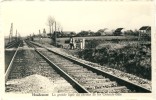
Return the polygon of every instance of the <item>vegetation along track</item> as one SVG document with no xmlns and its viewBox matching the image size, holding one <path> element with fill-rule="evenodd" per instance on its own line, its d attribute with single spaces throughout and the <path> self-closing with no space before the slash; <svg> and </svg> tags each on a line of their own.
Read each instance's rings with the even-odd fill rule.
<svg viewBox="0 0 156 100">
<path fill-rule="evenodd" d="M 12 63 L 9 68 L 10 68 L 8 73 L 8 70 L 6 73 L 6 92 L 14 92 L 31 93 L 33 92 L 38 93 L 45 93 L 43 92 L 49 93 L 47 92 L 54 93 L 77 93 L 77 91 L 63 78 L 43 59 L 39 54 L 34 51 L 34 48 L 29 48 L 32 46 L 29 46 L 23 41 L 20 46 L 17 50 L 15 56 L 14 54 L 14 59 L 12 59 Z"/>
<path fill-rule="evenodd" d="M 13 41 L 9 43 L 5 46 L 5 48 L 18 47 L 18 44 L 21 42 L 19 41 Z"/>
<path fill-rule="evenodd" d="M 37 49 L 39 45 L 37 46 L 34 42 L 33 44 L 35 47 L 37 52 L 45 59 L 50 63 L 52 64 L 55 70 L 59 71 L 59 73 L 71 83 L 76 88 L 78 92 L 85 93 L 89 92 L 92 93 L 127 93 L 131 92 L 146 93 L 150 93 L 151 91 L 141 86 L 134 84 L 131 82 L 121 79 L 120 78 L 116 76 L 103 71 L 95 68 L 89 65 L 85 64 L 66 56 L 51 50 L 47 48 L 43 49 Z M 32 45 L 30 42 L 28 43 Z"/>
</svg>

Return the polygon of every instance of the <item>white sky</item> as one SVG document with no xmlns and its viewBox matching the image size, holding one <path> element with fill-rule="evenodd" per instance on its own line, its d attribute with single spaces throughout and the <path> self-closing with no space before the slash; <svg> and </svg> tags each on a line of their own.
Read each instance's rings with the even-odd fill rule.
<svg viewBox="0 0 156 100">
<path fill-rule="evenodd" d="M 4 34 L 4 36 L 8 36 L 10 31 L 11 23 L 13 22 L 13 33 L 15 36 L 16 29 L 22 35 L 20 36 L 25 36 L 33 33 L 38 34 L 40 29 L 42 33 L 44 27 L 46 30 L 46 32 L 49 32 L 48 25 L 47 27 L 46 23 L 48 16 L 51 16 L 55 18 L 57 22 L 58 22 L 62 25 L 63 29 L 63 31 L 73 31 L 78 32 L 82 30 L 89 30 L 96 31 L 100 29 L 105 28 L 114 29 L 119 27 L 123 27 L 127 29 L 138 29 L 142 26 L 147 25 L 152 25 L 153 18 L 152 17 L 152 6 L 153 8 L 152 2 L 100 2 L 102 1 L 96 2 L 75 1 L 73 2 L 67 1 L 39 2 L 13 1 L 15 2 L 3 2 L 1 8 L 2 26 L 2 31 Z"/>
</svg>

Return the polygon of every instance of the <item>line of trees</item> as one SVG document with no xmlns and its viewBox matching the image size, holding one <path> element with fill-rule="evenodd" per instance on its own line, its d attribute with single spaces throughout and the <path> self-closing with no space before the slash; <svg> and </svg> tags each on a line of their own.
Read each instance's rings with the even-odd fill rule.
<svg viewBox="0 0 156 100">
<path fill-rule="evenodd" d="M 40 31 L 39 34 L 35 35 L 32 36 L 43 37 L 55 38 L 58 37 L 68 37 L 72 36 L 81 37 L 96 36 L 116 36 L 125 35 L 138 36 L 139 34 L 139 30 L 127 30 L 123 32 L 119 31 L 121 32 L 117 32 L 114 30 L 110 30 L 109 32 L 107 28 L 101 29 L 100 29 L 96 32 L 90 31 L 92 30 L 85 31 L 81 31 L 77 33 L 75 32 L 63 32 L 63 29 L 61 25 L 56 21 L 54 17 L 50 16 L 49 16 L 47 20 L 46 24 L 49 28 L 49 32 L 46 33 L 46 31 L 44 27 L 42 35 Z"/>
</svg>

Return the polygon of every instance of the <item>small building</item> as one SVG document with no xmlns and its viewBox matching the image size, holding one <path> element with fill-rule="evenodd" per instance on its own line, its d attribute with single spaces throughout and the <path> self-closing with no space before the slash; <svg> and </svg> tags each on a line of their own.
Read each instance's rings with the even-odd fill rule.
<svg viewBox="0 0 156 100">
<path fill-rule="evenodd" d="M 151 26 L 143 26 L 139 29 L 142 34 L 151 34 Z"/>
<path fill-rule="evenodd" d="M 142 26 L 139 30 L 139 39 L 143 40 L 147 40 L 150 41 L 151 39 L 151 26 Z"/>
<path fill-rule="evenodd" d="M 124 35 L 124 32 L 121 31 L 125 28 L 118 28 L 113 32 L 115 36 Z"/>
</svg>

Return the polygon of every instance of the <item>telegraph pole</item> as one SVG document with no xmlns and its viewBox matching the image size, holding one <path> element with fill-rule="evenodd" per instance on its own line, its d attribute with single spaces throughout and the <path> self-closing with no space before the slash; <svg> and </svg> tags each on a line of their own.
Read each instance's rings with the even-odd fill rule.
<svg viewBox="0 0 156 100">
<path fill-rule="evenodd" d="M 56 20 L 55 22 L 55 33 L 54 31 L 55 39 L 55 46 L 57 46 L 57 39 L 56 41 L 57 37 L 57 34 L 56 29 L 57 31 L 56 24 Z"/>
<path fill-rule="evenodd" d="M 41 33 L 39 29 L 39 35 L 38 39 L 39 37 L 39 41 L 41 44 Z"/>
<path fill-rule="evenodd" d="M 19 32 L 18 35 L 19 41 L 21 37 Z"/>
<path fill-rule="evenodd" d="M 11 25 L 9 37 L 9 42 L 13 41 L 12 40 L 13 32 L 13 23 L 11 23 Z"/>
<path fill-rule="evenodd" d="M 16 34 L 15 38 L 16 36 L 16 42 L 18 38 L 17 37 L 17 28 L 16 30 Z"/>
</svg>

